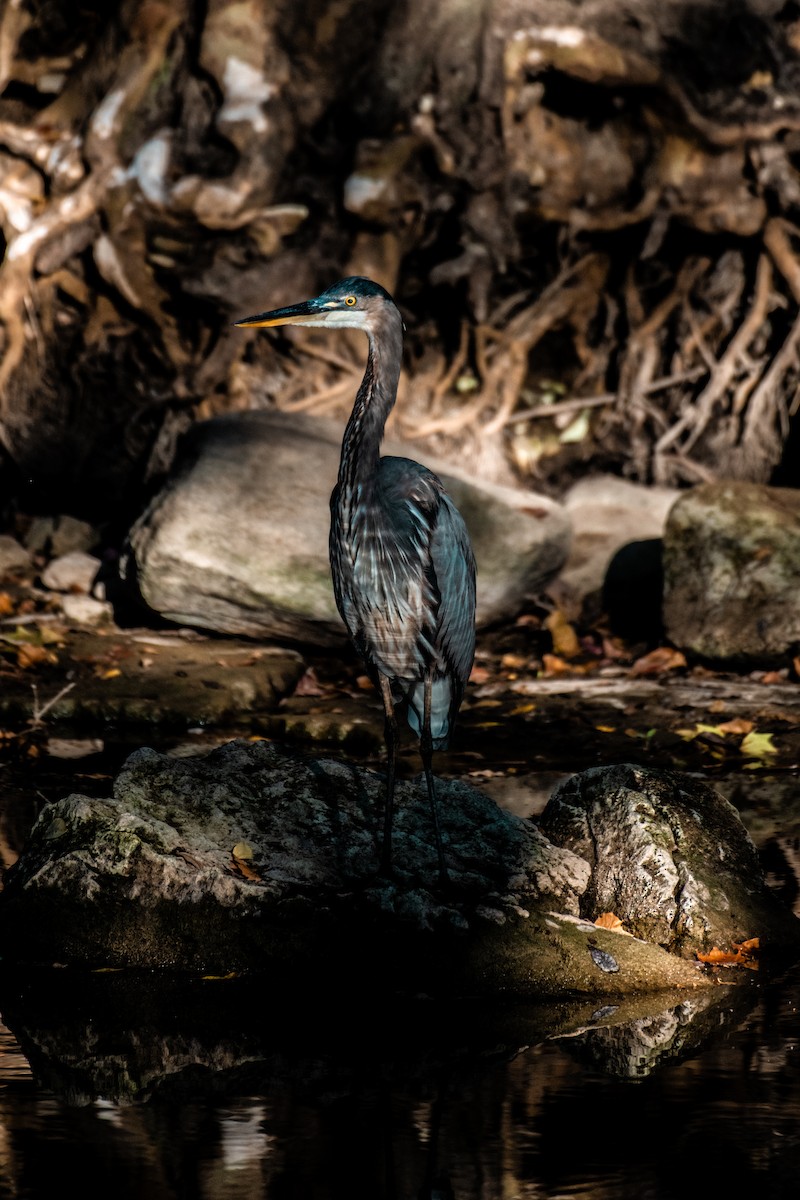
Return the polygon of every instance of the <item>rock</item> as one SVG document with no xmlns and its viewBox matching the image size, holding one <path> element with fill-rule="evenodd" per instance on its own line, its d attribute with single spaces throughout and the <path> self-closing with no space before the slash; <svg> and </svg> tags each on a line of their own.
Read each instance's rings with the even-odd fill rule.
<svg viewBox="0 0 800 1200">
<path fill-rule="evenodd" d="M 43 571 L 41 576 L 43 585 L 55 591 L 87 595 L 92 591 L 92 587 L 101 566 L 99 559 L 82 551 L 73 551 L 52 560 Z"/>
<path fill-rule="evenodd" d="M 291 638 L 318 645 L 344 640 L 344 630 L 334 604 L 328 559 L 329 498 L 337 476 L 342 427 L 259 410 L 233 414 L 197 424 L 189 434 L 176 473 L 131 530 L 124 571 L 151 609 L 178 623 L 259 637 Z M 511 615 L 556 574 L 568 553 L 570 522 L 559 505 L 545 497 L 473 481 L 427 458 L 425 463 L 442 474 L 469 527 L 478 561 L 478 621 L 482 625 Z M 384 452 L 419 457 L 419 450 L 386 442 Z"/>
<path fill-rule="evenodd" d="M 654 637 L 660 629 L 662 593 L 661 540 L 667 514 L 680 493 L 675 489 L 638 485 L 613 476 L 599 475 L 581 480 L 568 491 L 562 502 L 573 525 L 573 536 L 568 559 L 549 591 L 571 621 L 593 622 L 604 612 L 609 615 L 614 633 L 634 639 Z"/>
<path fill-rule="evenodd" d="M 631 932 L 674 953 L 689 955 L 758 936 L 763 947 L 783 944 L 800 946 L 800 921 L 772 895 L 766 884 L 756 850 L 733 805 L 708 785 L 687 775 L 627 765 L 592 768 L 556 787 L 539 825 L 553 843 L 582 856 L 591 868 L 591 882 L 581 898 L 581 915 L 590 916 L 612 911 Z"/>
<path fill-rule="evenodd" d="M 8 873 L 0 900 L 0 951 L 4 959 L 215 972 L 262 970 L 285 980 L 333 975 L 352 984 L 429 990 L 536 995 L 621 995 L 670 987 L 704 987 L 708 978 L 694 965 L 643 942 L 595 927 L 577 916 L 579 901 L 590 882 L 588 864 L 571 851 L 551 845 L 533 823 L 503 812 L 485 795 L 459 781 L 439 781 L 441 821 L 452 885 L 443 893 L 437 887 L 437 864 L 426 794 L 420 781 L 398 783 L 392 883 L 376 875 L 383 780 L 376 774 L 332 761 L 306 760 L 268 743 L 236 741 L 200 759 L 173 759 L 144 748 L 130 756 L 109 799 L 74 795 L 48 806 L 35 824 L 23 855 Z"/>
<path fill-rule="evenodd" d="M 281 704 L 293 691 L 306 668 L 302 656 L 290 647 L 254 647 L 251 640 L 210 638 L 189 630 L 162 631 L 88 626 L 77 621 L 62 631 L 58 655 L 60 667 L 50 667 L 47 685 L 40 694 L 40 703 L 47 703 L 48 721 L 73 728 L 112 730 L 131 741 L 135 730 L 159 729 L 160 734 L 191 730 L 195 742 L 201 730 L 219 732 L 230 727 L 263 729 L 274 721 L 277 734 L 291 723 Z M 23 723 L 37 717 L 37 700 L 26 672 L 7 680 L 0 692 L 0 716 L 5 722 Z M 382 742 L 382 721 L 374 721 L 375 733 L 370 737 L 372 715 L 362 703 L 341 732 L 350 749 Z M 71 603 L 89 598 L 66 594 Z M 331 724 L 342 719 L 331 716 Z"/>
<path fill-rule="evenodd" d="M 45 553 L 53 557 L 58 557 L 76 551 L 88 552 L 97 544 L 99 537 L 97 530 L 91 524 L 66 514 L 61 515 L 36 517 L 32 520 L 25 538 L 25 544 L 31 552 Z"/>
<path fill-rule="evenodd" d="M 80 625 L 93 626 L 113 621 L 113 606 L 108 602 L 83 594 L 67 593 L 62 597 L 61 604 L 65 617 L 70 621 Z"/>
<path fill-rule="evenodd" d="M 732 481 L 700 485 L 683 495 L 671 509 L 665 531 L 664 554 L 664 621 L 669 638 L 682 650 L 712 662 L 745 667 L 778 665 L 800 649 L 800 491 L 746 482 Z"/>
<path fill-rule="evenodd" d="M 0 578 L 29 570 L 31 566 L 31 558 L 28 552 L 15 538 L 5 534 L 0 534 Z"/>
</svg>

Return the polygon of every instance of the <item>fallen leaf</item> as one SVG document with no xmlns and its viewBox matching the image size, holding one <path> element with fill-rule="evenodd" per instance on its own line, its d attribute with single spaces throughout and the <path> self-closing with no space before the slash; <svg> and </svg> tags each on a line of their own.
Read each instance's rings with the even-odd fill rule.
<svg viewBox="0 0 800 1200">
<path fill-rule="evenodd" d="M 190 852 L 180 848 L 174 851 L 175 856 L 181 859 L 191 865 L 199 869 L 206 865 L 198 858 Z"/>
<path fill-rule="evenodd" d="M 635 661 L 630 668 L 630 674 L 635 677 L 661 674 L 673 670 L 686 668 L 687 662 L 682 652 L 670 647 L 658 647 Z"/>
<path fill-rule="evenodd" d="M 239 843 L 234 849 L 231 856 L 234 865 L 241 875 L 243 875 L 246 879 L 254 881 L 261 881 L 261 877 L 258 871 L 249 864 L 253 858 L 253 853 L 251 848 L 244 843 Z M 244 857 L 239 856 L 235 851 L 243 847 L 249 853 Z"/>
<path fill-rule="evenodd" d="M 743 718 L 734 718 L 716 727 L 720 733 L 742 734 L 749 734 L 754 728 L 754 722 Z"/>
<path fill-rule="evenodd" d="M 544 626 L 551 634 L 554 655 L 567 659 L 577 656 L 581 649 L 578 635 L 561 610 L 556 609 L 544 619 Z"/>
<path fill-rule="evenodd" d="M 765 672 L 761 677 L 760 680 L 761 684 L 770 685 L 779 684 L 786 679 L 787 672 L 784 670 L 773 670 Z"/>
<path fill-rule="evenodd" d="M 699 961 L 714 965 L 737 965 L 742 961 L 739 952 L 723 951 L 714 946 L 708 953 L 697 952 L 697 957 Z"/>
<path fill-rule="evenodd" d="M 714 946 L 708 953 L 697 952 L 696 957 L 700 961 L 713 966 L 743 966 L 749 969 L 758 970 L 758 962 L 759 938 L 755 937 L 739 943 L 732 942 L 733 949 L 729 951 L 724 951 Z"/>
<path fill-rule="evenodd" d="M 313 667 L 309 667 L 300 678 L 294 690 L 294 696 L 320 696 L 325 693 L 319 683 L 316 673 Z"/>
<path fill-rule="evenodd" d="M 537 706 L 534 702 L 528 702 L 526 703 L 520 704 L 509 710 L 508 715 L 510 716 L 525 715 L 535 711 Z"/>
<path fill-rule="evenodd" d="M 741 753 L 747 757 L 761 759 L 778 753 L 777 749 L 773 744 L 771 733 L 761 733 L 751 732 L 744 737 L 740 745 Z"/>
<path fill-rule="evenodd" d="M 55 654 L 42 645 L 20 645 L 17 651 L 16 658 L 17 664 L 20 668 L 25 669 L 44 663 L 56 664 L 58 660 Z"/>
<path fill-rule="evenodd" d="M 573 667 L 562 658 L 554 654 L 549 654 L 545 653 L 542 657 L 544 672 L 546 676 L 570 673 L 573 671 Z"/>
<path fill-rule="evenodd" d="M 14 611 L 13 601 L 7 592 L 0 592 L 0 616 L 7 616 Z"/>
<path fill-rule="evenodd" d="M 754 938 L 747 939 L 740 943 L 733 942 L 732 944 L 736 950 L 746 954 L 751 954 L 759 951 L 760 945 L 760 941 L 759 937 L 752 937 Z"/>
<path fill-rule="evenodd" d="M 507 653 L 502 655 L 500 662 L 501 668 L 509 670 L 515 670 L 524 669 L 528 664 L 528 659 L 520 655 L 512 653 Z"/>
<path fill-rule="evenodd" d="M 800 654 L 792 659 L 792 667 L 795 674 L 800 679 Z"/>
<path fill-rule="evenodd" d="M 122 673 L 119 668 L 112 668 L 102 672 L 101 671 L 100 678 L 104 680 L 109 680 L 120 676 Z"/>
<path fill-rule="evenodd" d="M 490 677 L 490 672 L 486 667 L 475 665 L 472 669 L 469 679 L 470 682 L 478 684 L 482 684 L 488 681 Z"/>
<path fill-rule="evenodd" d="M 605 912 L 598 917 L 594 922 L 595 926 L 608 929 L 620 929 L 624 923 L 613 913 L 609 912 Z"/>
</svg>

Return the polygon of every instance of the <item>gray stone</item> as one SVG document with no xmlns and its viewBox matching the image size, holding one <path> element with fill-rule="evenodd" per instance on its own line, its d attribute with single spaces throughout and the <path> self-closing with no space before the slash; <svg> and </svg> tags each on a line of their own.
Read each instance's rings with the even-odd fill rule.
<svg viewBox="0 0 800 1200">
<path fill-rule="evenodd" d="M 676 489 L 639 485 L 610 475 L 598 475 L 582 479 L 566 493 L 562 501 L 573 527 L 573 535 L 568 558 L 557 578 L 548 590 L 570 621 L 593 621 L 606 609 L 607 597 L 604 593 L 609 571 L 616 557 L 627 547 L 632 548 L 631 553 L 662 536 L 668 512 L 680 494 Z M 656 619 L 660 619 L 661 579 L 659 570 L 652 606 L 657 609 Z M 645 558 L 643 549 L 640 556 L 649 572 L 651 557 Z"/>
<path fill-rule="evenodd" d="M 131 530 L 124 570 L 151 609 L 179 623 L 259 637 L 289 637 L 326 645 L 345 636 L 334 602 L 328 560 L 329 498 L 337 476 L 342 429 L 327 423 L 262 411 L 232 414 L 196 425 L 189 435 L 176 473 Z M 524 491 L 479 483 L 407 446 L 386 441 L 383 452 L 421 458 L 442 476 L 469 527 L 478 563 L 478 623 L 483 624 L 512 615 L 555 576 L 567 555 L 570 522 L 558 503 Z"/>
<path fill-rule="evenodd" d="M 15 538 L 5 534 L 0 534 L 0 578 L 29 570 L 31 566 L 31 559 L 28 552 Z"/>
<path fill-rule="evenodd" d="M 98 533 L 89 523 L 67 514 L 55 516 L 41 516 L 33 519 L 25 537 L 25 544 L 33 552 L 44 552 L 56 558 L 74 551 L 88 551 L 98 542 Z"/>
<path fill-rule="evenodd" d="M 87 595 L 91 592 L 93 584 L 101 565 L 98 559 L 82 551 L 73 551 L 52 560 L 43 571 L 41 578 L 44 586 L 55 591 Z"/>
<path fill-rule="evenodd" d="M 800 944 L 800 921 L 769 892 L 754 845 L 733 806 L 712 787 L 687 775 L 625 764 L 613 767 L 589 769 L 556 787 L 539 825 L 552 842 L 584 857 L 591 869 L 591 882 L 581 898 L 581 916 L 595 918 L 603 912 L 613 912 L 633 934 L 685 956 L 717 946 L 729 950 L 732 944 L 759 935 L 763 947 L 784 942 Z"/>
<path fill-rule="evenodd" d="M 109 602 L 82 594 L 67 593 L 62 597 L 61 604 L 65 617 L 70 621 L 80 625 L 94 626 L 113 621 L 113 607 Z"/>
<path fill-rule="evenodd" d="M 664 621 L 669 638 L 684 651 L 710 661 L 750 667 L 781 664 L 800 649 L 800 491 L 736 481 L 700 485 L 683 495 L 671 509 L 665 531 L 664 554 Z"/>
</svg>

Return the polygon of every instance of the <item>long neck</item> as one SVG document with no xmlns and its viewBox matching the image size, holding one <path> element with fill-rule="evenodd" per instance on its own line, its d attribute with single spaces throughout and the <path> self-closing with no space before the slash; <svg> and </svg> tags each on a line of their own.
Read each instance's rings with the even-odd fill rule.
<svg viewBox="0 0 800 1200">
<path fill-rule="evenodd" d="M 387 315 L 378 328 L 368 331 L 369 347 L 367 364 L 343 438 L 339 475 L 339 481 L 344 494 L 354 495 L 358 484 L 365 485 L 373 479 L 377 470 L 380 446 L 387 418 L 395 402 L 401 366 L 402 348 L 402 323 L 398 311 L 394 310 Z"/>
</svg>

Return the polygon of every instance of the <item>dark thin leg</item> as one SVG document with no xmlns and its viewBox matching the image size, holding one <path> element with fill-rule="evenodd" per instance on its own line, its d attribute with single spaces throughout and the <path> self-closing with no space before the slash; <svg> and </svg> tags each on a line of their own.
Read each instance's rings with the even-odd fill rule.
<svg viewBox="0 0 800 1200">
<path fill-rule="evenodd" d="M 391 875 L 391 857 L 395 778 L 396 740 L 397 727 L 390 684 L 386 677 L 380 676 L 379 681 L 385 712 L 385 726 L 384 730 L 388 764 L 387 769 L 387 787 L 384 814 L 384 830 L 381 860 L 381 874 Z"/>
<path fill-rule="evenodd" d="M 429 671 L 425 677 L 423 723 L 420 739 L 420 750 L 425 773 L 439 865 L 439 884 L 445 886 L 450 883 L 443 851 L 438 818 L 436 794 L 432 770 L 431 702 L 432 684 L 432 677 Z"/>
</svg>

